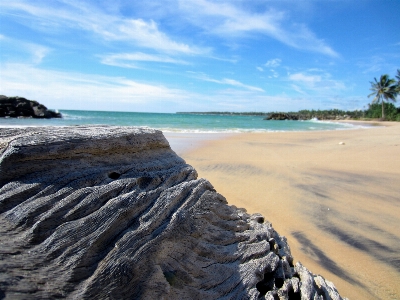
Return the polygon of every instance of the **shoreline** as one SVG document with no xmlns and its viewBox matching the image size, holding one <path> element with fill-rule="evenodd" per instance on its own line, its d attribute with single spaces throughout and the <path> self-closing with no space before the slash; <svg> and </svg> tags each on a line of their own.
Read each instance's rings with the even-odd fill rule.
<svg viewBox="0 0 400 300">
<path fill-rule="evenodd" d="M 335 123 L 339 123 L 353 125 L 358 127 L 352 127 L 323 130 L 310 130 L 306 131 L 302 130 L 296 131 L 270 131 L 230 132 L 180 132 L 162 131 L 164 136 L 166 137 L 171 147 L 177 154 L 181 156 L 198 148 L 202 147 L 212 141 L 225 139 L 236 135 L 257 134 L 285 133 L 287 132 L 292 133 L 313 132 L 317 133 L 318 132 L 341 131 L 367 129 L 377 126 L 386 126 L 381 123 L 394 123 L 389 125 L 390 126 L 400 122 L 379 122 L 375 121 L 339 120 L 333 121 L 320 121 L 318 122 Z"/>
<path fill-rule="evenodd" d="M 395 299 L 400 297 L 400 288 L 396 286 L 400 279 L 400 234 L 395 230 L 400 227 L 400 192 L 397 187 L 400 176 L 400 123 L 370 121 L 368 129 L 295 132 L 244 133 L 206 142 L 194 149 L 179 154 L 196 169 L 200 177 L 208 179 L 217 191 L 225 197 L 230 205 L 246 208 L 249 213 L 261 212 L 279 233 L 287 237 L 295 260 L 307 265 L 312 272 L 318 273 L 334 283 L 341 294 L 352 299 Z M 358 120 L 357 124 L 366 123 Z"/>
</svg>

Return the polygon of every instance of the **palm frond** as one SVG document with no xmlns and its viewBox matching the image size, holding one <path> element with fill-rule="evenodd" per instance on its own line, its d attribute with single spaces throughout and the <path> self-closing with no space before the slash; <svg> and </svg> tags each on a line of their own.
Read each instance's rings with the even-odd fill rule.
<svg viewBox="0 0 400 300">
<path fill-rule="evenodd" d="M 374 92 L 370 94 L 369 93 L 368 97 L 375 96 L 376 94 L 376 92 Z M 374 89 L 369 89 L 372 90 Z"/>
</svg>

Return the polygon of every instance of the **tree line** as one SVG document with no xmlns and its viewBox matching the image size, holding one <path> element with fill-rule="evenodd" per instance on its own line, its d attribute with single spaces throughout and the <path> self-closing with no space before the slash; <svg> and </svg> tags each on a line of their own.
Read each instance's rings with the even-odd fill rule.
<svg viewBox="0 0 400 300">
<path fill-rule="evenodd" d="M 393 107 L 384 104 L 391 104 L 389 101 L 396 102 L 396 98 L 400 93 L 400 70 L 397 70 L 397 74 L 395 79 L 390 78 L 388 74 L 381 75 L 379 82 L 375 77 L 374 82 L 370 82 L 371 86 L 370 90 L 373 91 L 368 97 L 374 96 L 372 103 L 370 106 L 381 103 L 381 118 L 382 120 L 395 118 L 398 122 L 400 120 L 399 116 L 394 113 L 394 104 Z M 390 111 L 388 117 L 385 113 L 385 110 L 387 113 L 389 109 Z M 399 112 L 396 113 L 399 114 Z"/>
<path fill-rule="evenodd" d="M 359 110 L 347 111 L 338 109 L 320 110 L 301 110 L 297 112 L 289 112 L 284 114 L 297 118 L 294 119 L 303 120 L 307 120 L 311 119 L 316 118 L 320 120 L 340 120 L 351 119 L 355 120 L 370 119 L 381 119 L 382 113 L 382 107 L 380 103 L 370 103 L 367 109 L 363 110 Z M 385 120 L 390 121 L 400 121 L 400 108 L 391 103 L 384 102 Z M 266 113 L 269 115 L 276 114 L 274 113 Z"/>
</svg>

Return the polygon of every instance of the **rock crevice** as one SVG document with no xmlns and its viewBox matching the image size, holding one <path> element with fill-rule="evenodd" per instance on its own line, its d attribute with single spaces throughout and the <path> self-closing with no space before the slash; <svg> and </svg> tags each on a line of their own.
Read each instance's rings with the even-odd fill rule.
<svg viewBox="0 0 400 300">
<path fill-rule="evenodd" d="M 298 262 L 295 266 L 286 238 L 279 235 L 260 214 L 249 215 L 245 210 L 228 205 L 226 199 L 215 191 L 210 182 L 198 178 L 195 170 L 171 150 L 167 141 L 160 131 L 140 128 L 95 126 L 91 127 L 4 129 L 0 134 L 0 274 L 0 297 L 42 299 L 58 297 L 76 299 L 342 299 L 332 283 L 314 275 Z"/>
</svg>

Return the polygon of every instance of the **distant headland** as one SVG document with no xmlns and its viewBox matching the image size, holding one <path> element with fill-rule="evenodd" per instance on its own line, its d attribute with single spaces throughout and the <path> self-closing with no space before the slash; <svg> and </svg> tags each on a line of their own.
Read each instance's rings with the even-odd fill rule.
<svg viewBox="0 0 400 300">
<path fill-rule="evenodd" d="M 16 96 L 14 97 L 8 97 L 0 94 L 0 117 L 21 118 L 61 118 L 62 114 L 51 110 L 48 110 L 47 107 L 34 100 L 29 100 L 25 98 Z"/>
</svg>

